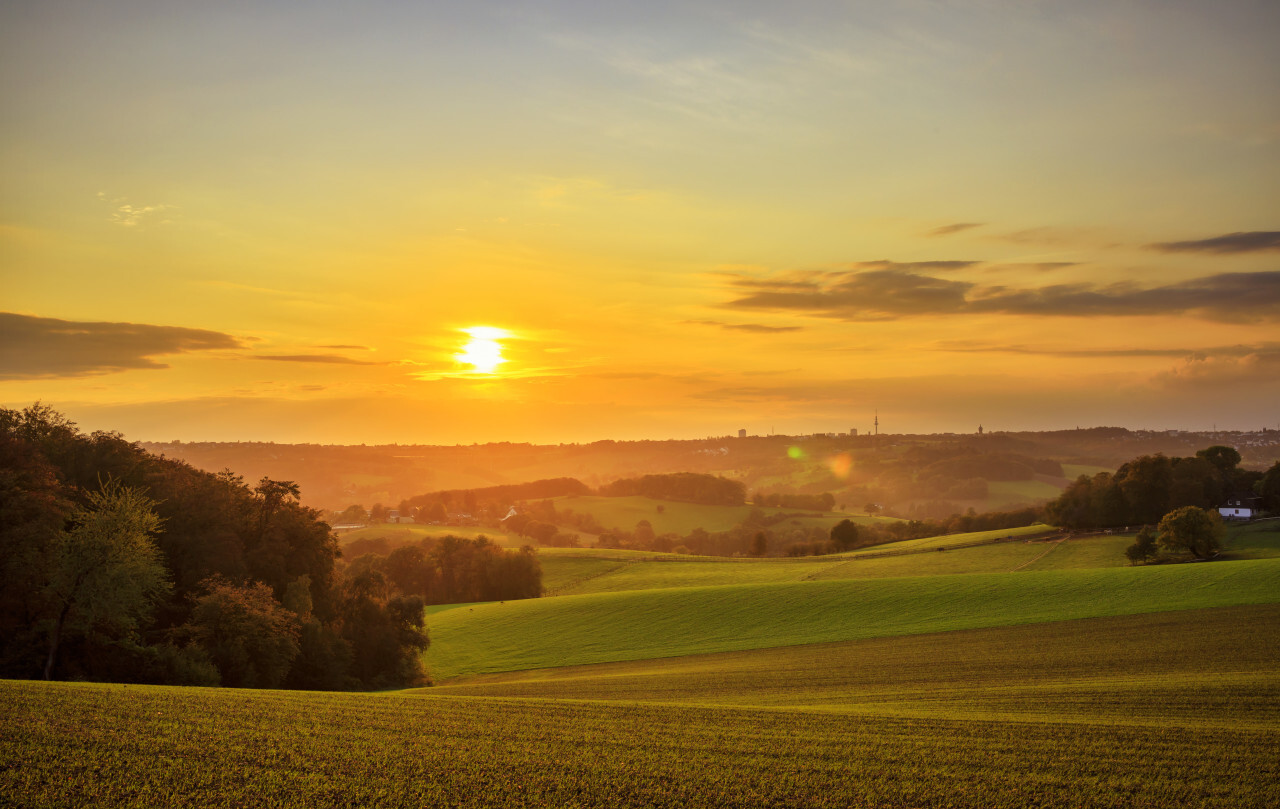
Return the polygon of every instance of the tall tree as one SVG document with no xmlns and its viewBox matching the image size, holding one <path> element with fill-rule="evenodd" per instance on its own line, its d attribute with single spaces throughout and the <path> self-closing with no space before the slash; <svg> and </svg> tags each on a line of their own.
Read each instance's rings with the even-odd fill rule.
<svg viewBox="0 0 1280 809">
<path fill-rule="evenodd" d="M 1214 465 L 1228 480 L 1242 459 L 1240 453 L 1232 447 L 1221 445 L 1215 445 L 1196 452 L 1196 457 L 1204 459 Z"/>
<path fill-rule="evenodd" d="M 56 668 L 59 650 L 67 633 L 94 630 L 117 636 L 132 634 L 154 603 L 171 589 L 167 574 L 152 534 L 160 530 L 160 520 L 153 509 L 155 504 L 138 490 L 121 486 L 118 481 L 108 479 L 97 492 L 88 493 L 89 507 L 78 507 L 73 514 L 73 527 L 58 534 L 49 552 L 46 594 L 49 610 L 46 620 L 48 647 L 43 678 L 51 679 Z"/>
<path fill-rule="evenodd" d="M 860 533 L 858 525 L 845 518 L 831 528 L 830 539 L 840 551 L 850 550 L 857 545 Z"/>
<path fill-rule="evenodd" d="M 222 684 L 227 686 L 273 688 L 282 685 L 299 650 L 300 616 L 274 600 L 270 588 L 260 583 L 239 586 L 224 581 L 212 580 L 206 583 L 208 592 L 197 600 L 188 631 L 197 644 L 205 650 L 220 672 Z M 295 588 L 295 609 L 301 608 L 301 593 Z"/>
<path fill-rule="evenodd" d="M 1188 551 L 1199 559 L 1208 558 L 1220 549 L 1225 531 L 1221 519 L 1217 512 L 1191 506 L 1187 506 L 1170 512 L 1161 519 L 1158 527 L 1160 544 L 1171 552 Z"/>
</svg>

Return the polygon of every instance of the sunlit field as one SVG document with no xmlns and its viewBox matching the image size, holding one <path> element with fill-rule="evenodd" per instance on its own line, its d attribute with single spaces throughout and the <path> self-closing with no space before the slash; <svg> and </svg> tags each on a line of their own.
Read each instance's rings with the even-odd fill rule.
<svg viewBox="0 0 1280 809">
<path fill-rule="evenodd" d="M 1262 525 L 1231 528 L 1222 562 L 1129 567 L 1121 555 L 1132 535 L 1013 538 L 958 534 L 821 558 L 732 560 L 615 550 L 543 549 L 546 590 L 579 595 L 428 608 L 434 687 L 378 694 L 338 694 L 37 682 L 0 682 L 6 733 L 0 741 L 0 793 L 15 806 L 265 805 L 527 807 L 920 806 L 1256 807 L 1280 801 L 1280 531 Z"/>
<path fill-rule="evenodd" d="M 623 591 L 459 607 L 434 614 L 431 626 L 433 642 L 426 658 L 437 681 L 465 674 L 740 650 L 985 627 L 1280 601 L 1280 558 L 1241 562 L 1102 569 L 745 584 Z"/>
<path fill-rule="evenodd" d="M 1103 807 L 1268 806 L 1280 802 L 1280 677 L 1272 666 L 1280 647 L 1280 607 L 1260 606 L 1136 616 L 503 675 L 423 691 L 367 695 L 15 682 L 0 684 L 6 731 L 0 742 L 0 790 L 13 805 L 114 806 L 174 805 L 560 807 L 810 806 L 814 807 L 1077 806 Z"/>
</svg>

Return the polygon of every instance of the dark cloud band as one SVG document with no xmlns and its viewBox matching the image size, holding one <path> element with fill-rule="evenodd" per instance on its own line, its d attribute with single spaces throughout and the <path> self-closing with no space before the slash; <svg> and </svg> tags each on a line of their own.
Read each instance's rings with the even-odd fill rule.
<svg viewBox="0 0 1280 809">
<path fill-rule="evenodd" d="M 1146 316 L 1191 314 L 1213 320 L 1280 320 L 1280 271 L 1253 273 L 1225 273 L 1157 287 L 1142 288 L 1130 283 L 1103 285 L 1081 283 L 1019 289 L 1008 286 L 980 286 L 972 282 L 938 278 L 891 269 L 828 275 L 808 290 L 781 290 L 772 282 L 762 282 L 752 293 L 728 302 L 730 308 L 799 312 L 854 321 L 885 320 L 919 316 L 986 314 L 1091 317 L 1100 316 Z M 737 286 L 750 288 L 751 284 L 739 282 Z"/>
<path fill-rule="evenodd" d="M 1280 250 L 1280 231 L 1264 231 L 1260 232 L 1238 232 L 1200 240 L 1150 244 L 1151 248 L 1165 252 L 1205 252 L 1217 254 L 1232 254 Z"/>
<path fill-rule="evenodd" d="M 109 322 L 79 322 L 10 313 L 0 313 L 0 379 L 28 379 L 87 376 L 136 369 L 160 369 L 169 367 L 153 358 L 161 356 L 211 350 L 243 348 L 242 342 L 232 336 L 219 332 L 181 327 Z"/>
<path fill-rule="evenodd" d="M 323 354 L 321 355 L 256 355 L 249 358 L 253 359 L 282 362 L 333 364 L 358 365 L 379 365 L 379 362 L 358 360 L 339 355 Z"/>
</svg>

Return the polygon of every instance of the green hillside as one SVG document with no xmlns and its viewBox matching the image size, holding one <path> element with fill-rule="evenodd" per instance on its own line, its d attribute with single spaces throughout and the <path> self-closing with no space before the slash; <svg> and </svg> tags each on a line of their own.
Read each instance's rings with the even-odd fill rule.
<svg viewBox="0 0 1280 809">
<path fill-rule="evenodd" d="M 437 613 L 429 625 L 433 641 L 426 658 L 437 681 L 467 674 L 795 645 L 888 636 L 1222 606 L 1280 602 L 1280 559 L 1245 562 L 955 576 L 746 584 L 614 592 L 462 607 Z"/>
<path fill-rule="evenodd" d="M 697 557 L 630 551 L 609 551 L 601 549 L 543 549 L 539 552 L 547 595 L 566 595 L 646 589 L 813 580 L 837 578 L 875 578 L 1060 569 L 1127 566 L 1122 550 L 1133 541 L 1131 536 L 1085 537 L 1062 542 L 1044 538 L 1044 525 L 1024 528 L 953 535 L 888 544 L 848 553 L 816 557 L 754 559 L 748 558 Z M 1031 536 L 1035 541 L 994 542 L 1008 537 Z"/>
<path fill-rule="evenodd" d="M 1121 616 L 766 649 L 483 675 L 460 679 L 422 692 L 463 696 L 675 702 L 704 705 L 773 707 L 909 717 L 1040 720 L 1210 727 L 1229 725 L 1263 729 L 1280 727 L 1280 676 L 1274 665 L 1280 653 L 1280 605 L 1268 604 Z"/>
</svg>

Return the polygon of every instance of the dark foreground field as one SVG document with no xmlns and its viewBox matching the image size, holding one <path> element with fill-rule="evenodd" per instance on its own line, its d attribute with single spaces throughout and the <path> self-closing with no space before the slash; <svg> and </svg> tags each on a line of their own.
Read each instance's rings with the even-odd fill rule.
<svg viewBox="0 0 1280 809">
<path fill-rule="evenodd" d="M 677 661 L 618 664 L 486 678 L 418 693 L 355 695 L 18 682 L 0 683 L 0 803 L 24 806 L 486 806 L 1069 807 L 1260 807 L 1280 805 L 1280 682 L 1275 665 L 1280 644 L 1280 606 L 1262 605 L 914 637 L 895 655 L 884 638 L 798 650 L 790 671 L 782 650 L 711 655 Z"/>
</svg>

